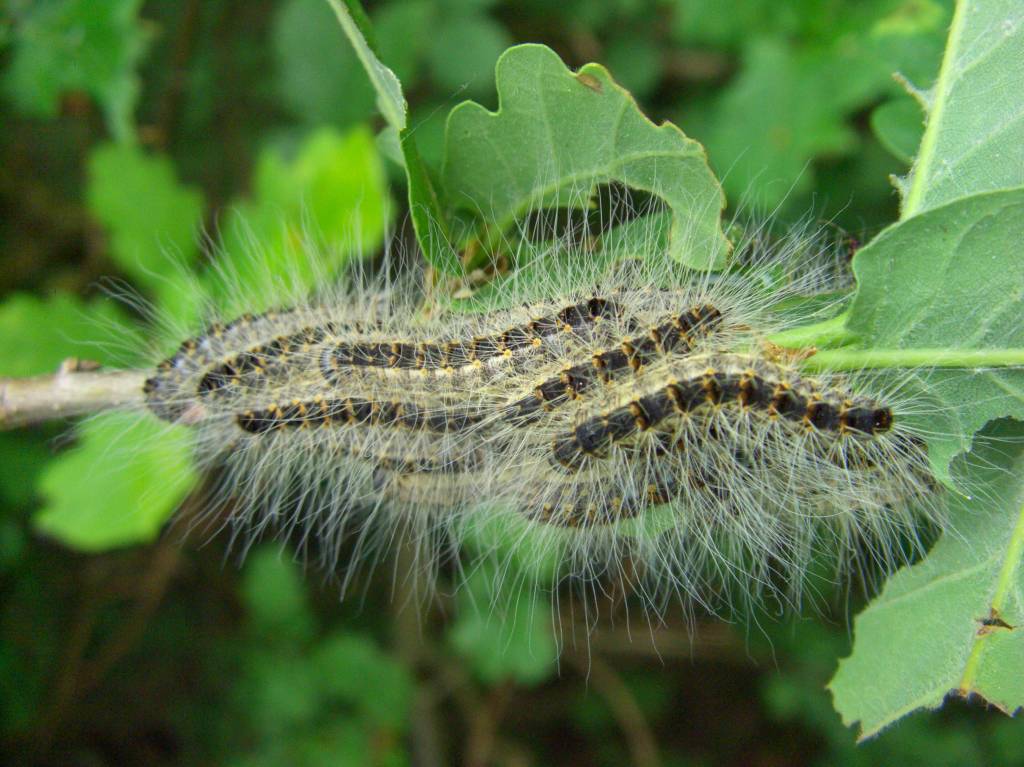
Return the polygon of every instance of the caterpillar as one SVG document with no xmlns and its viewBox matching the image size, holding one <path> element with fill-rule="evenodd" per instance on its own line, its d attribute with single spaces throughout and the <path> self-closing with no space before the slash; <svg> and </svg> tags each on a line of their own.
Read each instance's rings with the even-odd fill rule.
<svg viewBox="0 0 1024 767">
<path fill-rule="evenodd" d="M 794 423 L 798 428 L 822 441 L 832 434 L 842 439 L 851 435 L 873 437 L 883 434 L 892 426 L 892 412 L 890 408 L 854 398 L 848 393 L 822 387 L 816 381 L 800 378 L 780 365 L 747 355 L 692 356 L 684 366 L 673 368 L 668 382 L 604 413 L 586 418 L 570 431 L 555 438 L 552 457 L 561 465 L 573 469 L 589 457 L 606 455 L 613 446 L 675 419 L 691 420 L 703 409 L 714 417 L 736 423 L 758 417 L 769 427 L 785 428 L 782 424 Z"/>
<path fill-rule="evenodd" d="M 865 375 L 805 375 L 796 356 L 781 353 L 766 340 L 773 333 L 835 312 L 834 303 L 816 299 L 837 286 L 833 260 L 813 257 L 816 241 L 802 236 L 770 243 L 760 234 L 739 245 L 731 272 L 687 272 L 667 261 L 654 244 L 639 258 L 600 260 L 575 238 L 554 238 L 538 256 L 534 244 L 490 262 L 490 280 L 467 305 L 405 274 L 387 282 L 359 271 L 314 297 L 295 296 L 291 308 L 215 320 L 151 369 L 142 388 L 145 406 L 155 418 L 189 427 L 198 462 L 220 478 L 210 507 L 229 507 L 228 521 L 241 533 L 299 530 L 300 541 L 318 540 L 325 566 L 353 572 L 338 561 L 343 540 L 373 558 L 403 536 L 432 564 L 499 554 L 460 547 L 466 529 L 484 518 L 506 519 L 520 530 L 518 544 L 528 556 L 557 555 L 560 579 L 590 584 L 631 571 L 641 577 L 636 593 L 655 610 L 671 594 L 711 608 L 734 592 L 753 598 L 769 593 L 799 601 L 809 563 L 823 553 L 836 556 L 840 573 L 860 558 L 889 569 L 903 560 L 903 539 L 920 549 L 919 530 L 944 526 L 942 495 L 929 469 L 922 435 L 903 414 L 915 405 L 900 385 L 885 385 Z"/>
</svg>

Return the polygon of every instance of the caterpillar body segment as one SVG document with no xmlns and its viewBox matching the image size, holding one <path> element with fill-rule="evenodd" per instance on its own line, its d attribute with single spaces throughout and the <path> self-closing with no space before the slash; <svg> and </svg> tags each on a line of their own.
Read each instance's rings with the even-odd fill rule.
<svg viewBox="0 0 1024 767">
<path fill-rule="evenodd" d="M 336 322 L 329 321 L 323 324 L 307 326 L 289 334 L 277 336 L 269 341 L 250 348 L 208 369 L 198 381 L 196 394 L 201 398 L 229 395 L 244 387 L 260 386 L 265 389 L 275 379 L 287 378 L 295 375 L 297 366 L 305 366 L 305 361 L 316 357 L 315 350 L 342 331 Z M 354 324 L 353 330 L 358 333 L 364 329 L 358 324 Z"/>
<path fill-rule="evenodd" d="M 602 320 L 621 317 L 621 308 L 613 301 L 596 295 L 573 303 L 550 302 L 521 310 L 492 312 L 485 322 L 503 329 L 479 333 L 480 322 L 452 316 L 428 322 L 411 322 L 388 315 L 385 299 L 359 303 L 377 308 L 375 319 L 352 313 L 298 309 L 268 312 L 257 317 L 247 315 L 229 323 L 211 325 L 204 333 L 183 343 L 172 357 L 160 363 L 146 385 L 146 402 L 152 411 L 166 420 L 177 421 L 195 400 L 209 407 L 267 392 L 296 394 L 296 389 L 314 382 L 322 384 L 320 392 L 328 396 L 335 386 L 347 387 L 376 373 L 380 378 L 397 378 L 414 386 L 432 375 L 452 379 L 450 386 L 467 385 L 520 368 L 525 358 L 546 353 L 554 359 L 577 341 L 593 342 L 606 336 L 597 330 Z M 418 334 L 422 338 L 450 336 L 448 341 L 405 340 Z M 452 327 L 461 332 L 453 339 Z M 267 337 L 267 329 L 279 331 Z"/>
<path fill-rule="evenodd" d="M 264 385 L 275 372 L 288 372 L 298 356 L 297 349 L 306 348 L 318 334 L 326 329 L 351 323 L 359 329 L 364 324 L 323 307 L 311 308 L 298 307 L 285 310 L 271 310 L 259 315 L 244 315 L 228 323 L 213 323 L 199 335 L 182 343 L 174 355 L 159 363 L 143 387 L 147 405 L 159 418 L 174 422 L 192 407 L 236 387 Z"/>
<path fill-rule="evenodd" d="M 532 393 L 515 401 L 508 411 L 511 418 L 525 424 L 568 401 L 586 396 L 598 383 L 608 384 L 641 370 L 644 366 L 669 355 L 685 356 L 694 350 L 701 340 L 714 333 L 721 320 L 721 312 L 713 306 L 703 304 L 684 311 L 649 328 L 645 335 L 623 339 L 615 349 L 594 351 L 587 360 L 564 368 L 555 375 L 538 382 Z"/>
<path fill-rule="evenodd" d="M 870 436 L 886 432 L 892 425 L 892 409 L 839 390 L 826 388 L 812 379 L 803 378 L 781 366 L 758 358 L 744 355 L 709 355 L 690 358 L 671 368 L 662 383 L 605 412 L 585 418 L 571 430 L 555 437 L 552 450 L 553 460 L 569 469 L 578 468 L 587 457 L 602 457 L 610 447 L 674 420 L 691 418 L 706 410 L 718 414 L 731 408 L 741 417 L 755 414 L 770 421 L 783 420 L 817 432 L 829 432 L 841 436 Z"/>
<path fill-rule="evenodd" d="M 227 323 L 212 323 L 199 334 L 182 342 L 173 355 L 158 364 L 153 373 L 144 383 L 144 392 L 148 407 L 161 418 L 172 421 L 177 419 L 192 398 L 186 391 L 189 383 L 198 371 L 213 363 L 228 349 L 240 343 L 243 338 L 259 331 L 262 326 L 277 326 L 289 323 L 293 314 L 298 315 L 301 309 L 282 311 L 271 310 L 260 315 L 244 314 Z"/>
<path fill-rule="evenodd" d="M 533 499 L 520 510 L 527 518 L 540 524 L 571 528 L 590 528 L 603 525 L 611 525 L 640 515 L 647 509 L 667 503 L 677 498 L 683 490 L 682 484 L 686 479 L 674 476 L 671 472 L 658 471 L 637 486 L 611 493 L 598 482 L 583 483 L 565 482 L 551 486 L 541 497 Z"/>
<path fill-rule="evenodd" d="M 441 370 L 452 372 L 458 369 L 479 367 L 483 365 L 496 366 L 519 355 L 527 355 L 544 347 L 550 338 L 559 334 L 583 335 L 592 333 L 595 326 L 602 321 L 622 316 L 622 308 L 612 300 L 594 296 L 586 300 L 566 306 L 551 314 L 532 317 L 529 321 L 494 332 L 440 342 L 399 340 L 341 342 L 329 350 L 322 363 L 324 376 L 329 383 L 342 379 L 344 370 L 353 367 L 364 367 L 419 371 Z"/>
<path fill-rule="evenodd" d="M 481 408 L 467 407 L 458 408 L 434 407 L 413 401 L 377 401 L 352 397 L 329 399 L 320 397 L 307 401 L 296 400 L 283 405 L 274 404 L 262 410 L 247 410 L 236 415 L 236 422 L 242 430 L 252 434 L 261 434 L 284 429 L 324 429 L 338 426 L 361 427 L 392 427 L 436 433 L 456 432 L 468 429 L 484 420 L 487 412 Z"/>
</svg>

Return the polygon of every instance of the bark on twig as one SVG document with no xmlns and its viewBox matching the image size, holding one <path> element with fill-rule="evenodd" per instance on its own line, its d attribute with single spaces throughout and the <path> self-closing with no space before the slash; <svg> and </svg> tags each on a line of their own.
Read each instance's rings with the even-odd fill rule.
<svg viewBox="0 0 1024 767">
<path fill-rule="evenodd" d="M 64 360 L 56 374 L 27 378 L 0 378 L 0 431 L 52 420 L 94 413 L 113 408 L 138 406 L 143 403 L 143 384 L 148 373 L 140 370 L 118 371 L 101 371 L 97 363 L 71 358 Z"/>
<path fill-rule="evenodd" d="M 497 737 L 502 717 L 514 692 L 514 686 L 511 681 L 507 681 L 492 688 L 480 707 L 476 708 L 469 722 L 469 731 L 467 737 L 465 763 L 466 767 L 487 767 L 494 763 L 494 751 L 497 744 Z"/>
<path fill-rule="evenodd" d="M 625 737 L 633 765 L 637 767 L 660 767 L 662 762 L 654 736 L 643 712 L 629 688 L 610 665 L 599 656 L 592 653 L 588 657 L 568 652 L 565 657 L 605 700 Z"/>
</svg>

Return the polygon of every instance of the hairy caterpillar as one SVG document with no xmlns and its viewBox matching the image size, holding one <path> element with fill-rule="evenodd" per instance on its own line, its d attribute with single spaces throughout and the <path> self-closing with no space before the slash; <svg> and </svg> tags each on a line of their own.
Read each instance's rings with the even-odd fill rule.
<svg viewBox="0 0 1024 767">
<path fill-rule="evenodd" d="M 903 558 L 902 539 L 919 546 L 918 527 L 943 524 L 942 503 L 919 434 L 901 415 L 912 403 L 897 384 L 884 386 L 866 376 L 805 375 L 797 357 L 779 352 L 766 341 L 772 333 L 834 311 L 829 302 L 806 300 L 836 287 L 835 266 L 813 239 L 799 235 L 771 243 L 759 235 L 740 245 L 733 272 L 686 272 L 665 259 L 653 237 L 625 258 L 604 258 L 570 235 L 542 246 L 513 245 L 513 258 L 494 259 L 488 269 L 496 274 L 468 310 L 441 285 L 439 296 L 418 287 L 408 273 L 391 280 L 355 271 L 347 283 L 326 288 L 312 300 L 292 296 L 291 307 L 215 321 L 149 372 L 144 388 L 146 407 L 161 420 L 189 426 L 198 461 L 220 477 L 212 506 L 224 505 L 238 531 L 299 531 L 301 541 L 316 541 L 327 566 L 336 566 L 342 541 L 354 541 L 362 556 L 377 557 L 398 537 L 414 542 L 426 562 L 457 561 L 463 531 L 483 518 L 509 520 L 527 557 L 556 554 L 562 578 L 588 583 L 632 573 L 646 605 L 659 605 L 670 594 L 711 606 L 740 595 L 775 593 L 798 598 L 809 563 L 823 552 L 839 556 L 840 566 L 859 558 L 890 568 Z"/>
</svg>

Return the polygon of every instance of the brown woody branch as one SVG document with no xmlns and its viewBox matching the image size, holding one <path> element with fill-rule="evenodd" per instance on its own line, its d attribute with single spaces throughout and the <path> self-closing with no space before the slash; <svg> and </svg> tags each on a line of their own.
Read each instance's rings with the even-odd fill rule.
<svg viewBox="0 0 1024 767">
<path fill-rule="evenodd" d="M 56 374 L 27 378 L 0 378 L 0 431 L 52 420 L 94 413 L 113 408 L 142 405 L 143 399 L 143 384 L 147 374 L 141 370 L 118 371 L 103 371 L 97 362 L 69 358 L 63 361 Z"/>
</svg>

